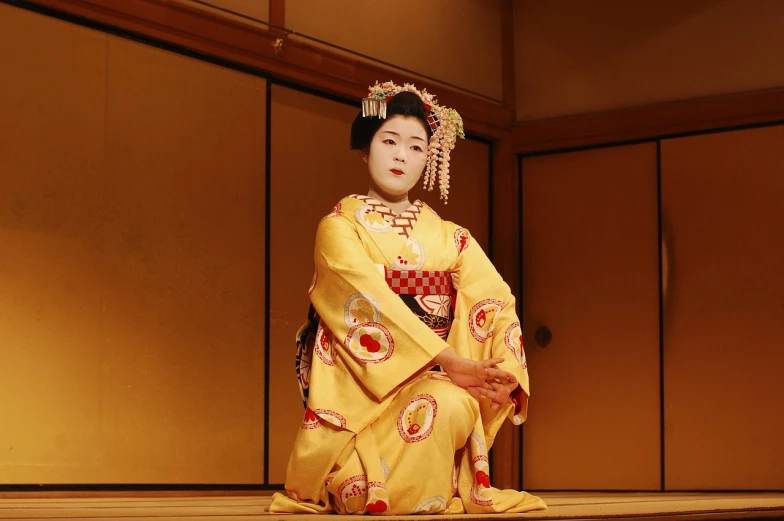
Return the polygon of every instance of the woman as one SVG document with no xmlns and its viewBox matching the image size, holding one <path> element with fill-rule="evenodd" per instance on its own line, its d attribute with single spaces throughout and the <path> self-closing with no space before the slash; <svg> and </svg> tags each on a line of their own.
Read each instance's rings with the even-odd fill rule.
<svg viewBox="0 0 784 521">
<path fill-rule="evenodd" d="M 371 176 L 368 196 L 346 196 L 318 226 L 315 253 L 316 274 L 309 292 L 312 304 L 309 321 L 298 334 L 297 370 L 306 410 L 287 469 L 286 493 L 275 494 L 270 512 L 383 514 L 520 512 L 546 508 L 542 500 L 523 492 L 491 488 L 487 452 L 505 418 L 520 425 L 526 417 L 529 386 L 521 332 L 512 293 L 466 229 L 441 219 L 421 201 L 409 202 L 408 193 L 425 173 L 425 186 L 431 190 L 437 175 L 442 198 L 447 199 L 449 183 L 449 155 L 458 137 L 463 137 L 462 121 L 455 111 L 439 106 L 431 95 L 408 84 L 402 87 L 389 83 L 372 87 L 351 129 L 351 148 L 361 150 Z"/>
</svg>

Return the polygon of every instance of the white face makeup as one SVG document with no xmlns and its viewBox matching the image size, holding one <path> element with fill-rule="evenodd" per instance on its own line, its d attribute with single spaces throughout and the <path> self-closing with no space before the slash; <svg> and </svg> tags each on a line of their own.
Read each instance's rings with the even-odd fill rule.
<svg viewBox="0 0 784 521">
<path fill-rule="evenodd" d="M 368 165 L 370 176 L 370 195 L 384 203 L 400 203 L 408 200 L 408 193 L 420 179 L 427 161 L 428 136 L 421 121 L 415 117 L 393 116 L 384 122 L 372 139 L 368 153 L 364 158 Z"/>
</svg>

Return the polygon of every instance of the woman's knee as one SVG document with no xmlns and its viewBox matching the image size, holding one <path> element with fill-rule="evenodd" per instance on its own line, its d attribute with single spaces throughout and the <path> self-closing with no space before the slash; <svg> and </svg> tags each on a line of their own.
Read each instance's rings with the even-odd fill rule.
<svg viewBox="0 0 784 521">
<path fill-rule="evenodd" d="M 454 384 L 444 376 L 436 373 L 418 381 L 411 390 L 413 395 L 400 413 L 406 417 L 406 427 L 411 430 L 413 435 L 421 435 L 418 431 L 430 425 L 437 428 L 446 428 L 459 439 L 466 439 L 472 430 L 480 413 L 478 403 L 467 391 Z"/>
</svg>

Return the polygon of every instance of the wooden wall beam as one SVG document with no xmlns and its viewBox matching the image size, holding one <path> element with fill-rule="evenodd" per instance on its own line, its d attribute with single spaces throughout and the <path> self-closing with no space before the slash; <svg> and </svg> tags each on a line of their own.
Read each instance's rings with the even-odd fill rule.
<svg viewBox="0 0 784 521">
<path fill-rule="evenodd" d="M 269 22 L 272 27 L 271 30 L 280 36 L 286 33 L 280 29 L 285 28 L 286 24 L 285 17 L 285 8 L 286 0 L 269 0 Z"/>
<path fill-rule="evenodd" d="M 367 88 L 377 81 L 416 82 L 417 86 L 437 93 L 440 101 L 460 111 L 467 130 L 481 136 L 493 138 L 508 131 L 514 120 L 509 107 L 479 97 L 360 59 L 348 53 L 340 53 L 326 46 L 320 47 L 295 35 L 281 35 L 264 27 L 223 17 L 216 13 L 168 0 L 29 0 L 28 2 L 118 28 L 142 36 L 179 46 L 264 72 L 273 77 L 313 88 L 357 102 L 367 93 Z M 270 6 L 270 17 L 276 19 L 284 14 L 285 6 L 273 0 Z M 282 49 L 276 49 L 276 41 L 280 38 L 283 44 Z"/>
<path fill-rule="evenodd" d="M 784 119 L 784 88 L 668 103 L 597 113 L 519 123 L 513 127 L 515 99 L 512 0 L 504 0 L 502 34 L 504 45 L 504 102 L 496 103 L 463 91 L 430 82 L 327 47 L 322 47 L 294 35 L 268 30 L 264 27 L 224 17 L 210 11 L 167 0 L 16 0 L 17 4 L 35 4 L 128 31 L 138 35 L 180 46 L 261 71 L 273 77 L 303 85 L 357 102 L 375 80 L 412 81 L 437 93 L 441 102 L 458 109 L 464 119 L 466 129 L 473 134 L 495 140 L 503 140 L 512 127 L 511 153 L 527 153 L 632 140 Z M 270 0 L 270 17 L 273 24 L 285 23 L 285 0 Z M 279 53 L 274 47 L 277 39 L 282 39 L 283 48 Z"/>
<path fill-rule="evenodd" d="M 764 123 L 784 120 L 784 88 L 773 89 L 637 107 L 592 114 L 581 115 L 520 123 L 512 131 L 514 153 L 529 153 L 600 144 L 653 138 L 661 136 Z"/>
</svg>

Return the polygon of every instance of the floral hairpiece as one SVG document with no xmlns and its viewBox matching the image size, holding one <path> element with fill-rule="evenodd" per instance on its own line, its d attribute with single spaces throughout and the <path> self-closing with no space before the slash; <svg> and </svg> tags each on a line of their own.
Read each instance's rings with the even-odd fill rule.
<svg viewBox="0 0 784 521">
<path fill-rule="evenodd" d="M 411 92 L 417 94 L 422 100 L 428 111 L 428 122 L 433 132 L 428 145 L 428 157 L 424 175 L 424 186 L 428 191 L 432 190 L 437 173 L 439 181 L 440 198 L 447 202 L 449 187 L 449 168 L 450 154 L 454 147 L 457 138 L 465 139 L 462 118 L 455 110 L 438 105 L 436 98 L 425 89 L 419 90 L 412 84 L 406 83 L 401 87 L 390 81 L 382 84 L 377 83 L 369 88 L 369 97 L 363 99 L 362 106 L 362 117 L 376 116 L 382 119 L 386 119 L 386 103 L 395 95 L 401 92 Z"/>
</svg>

